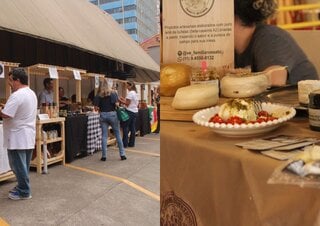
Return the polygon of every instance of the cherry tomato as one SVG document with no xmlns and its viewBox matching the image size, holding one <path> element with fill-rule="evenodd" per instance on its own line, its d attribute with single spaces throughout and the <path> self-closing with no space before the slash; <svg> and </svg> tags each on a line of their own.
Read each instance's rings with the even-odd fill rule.
<svg viewBox="0 0 320 226">
<path fill-rule="evenodd" d="M 243 119 L 237 116 L 234 116 L 230 117 L 227 121 L 227 123 L 234 124 L 241 124 L 245 122 Z"/>
<path fill-rule="evenodd" d="M 218 123 L 224 123 L 224 120 L 217 114 L 214 115 L 214 116 L 210 118 L 209 122 Z"/>
<path fill-rule="evenodd" d="M 258 117 L 263 117 L 261 116 L 265 117 L 268 117 L 269 115 L 270 114 L 266 111 L 263 110 L 258 113 Z"/>
</svg>

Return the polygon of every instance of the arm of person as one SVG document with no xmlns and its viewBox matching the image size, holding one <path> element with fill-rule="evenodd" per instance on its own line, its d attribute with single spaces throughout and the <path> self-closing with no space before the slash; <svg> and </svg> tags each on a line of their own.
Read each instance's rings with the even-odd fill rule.
<svg viewBox="0 0 320 226">
<path fill-rule="evenodd" d="M 3 118 L 11 118 L 11 117 L 3 113 L 2 110 L 4 106 L 3 104 L 0 104 L 0 117 Z"/>
<path fill-rule="evenodd" d="M 270 86 L 282 86 L 286 85 L 287 78 L 288 74 L 286 67 L 278 65 L 272 65 L 274 66 L 270 66 L 264 70 L 269 80 Z"/>
<path fill-rule="evenodd" d="M 131 100 L 129 99 L 123 98 L 125 97 L 120 97 L 119 100 L 119 102 L 126 105 L 127 106 L 129 106 L 131 102 Z"/>
</svg>

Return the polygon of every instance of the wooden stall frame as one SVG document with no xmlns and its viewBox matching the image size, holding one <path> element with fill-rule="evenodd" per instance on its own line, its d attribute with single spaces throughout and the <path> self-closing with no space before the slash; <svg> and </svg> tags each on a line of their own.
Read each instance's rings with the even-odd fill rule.
<svg viewBox="0 0 320 226">
<path fill-rule="evenodd" d="M 65 125 L 64 127 L 65 118 L 51 118 L 53 119 L 43 120 L 37 120 L 36 125 L 36 155 L 35 159 L 32 160 L 30 166 L 32 167 L 36 167 L 37 171 L 37 173 L 41 174 L 42 172 L 43 162 L 41 150 L 43 143 L 42 133 L 42 129 L 43 125 L 48 124 L 59 124 L 61 132 L 59 137 L 52 139 L 48 139 L 46 142 L 47 144 L 57 142 L 61 142 L 61 149 L 58 156 L 49 158 L 47 160 L 47 164 L 49 165 L 58 162 L 62 162 L 63 165 L 65 165 Z"/>
<path fill-rule="evenodd" d="M 65 70 L 64 67 L 57 66 L 53 65 L 40 64 L 37 64 L 33 65 L 26 67 L 27 72 L 30 78 L 30 75 L 40 76 L 44 76 L 49 77 L 49 68 L 54 67 L 57 69 L 58 73 L 58 74 L 64 71 Z M 53 86 L 54 97 L 54 101 L 59 107 L 59 81 L 60 77 L 59 75 L 58 79 L 53 79 L 53 83 L 54 87 Z"/>
<path fill-rule="evenodd" d="M 9 71 L 10 71 L 14 68 L 19 67 L 20 63 L 16 63 L 10 62 L 0 61 L 0 63 L 4 65 L 4 76 L 6 77 L 2 79 L 5 79 L 5 99 L 8 99 L 11 93 L 11 87 L 9 85 L 8 75 Z"/>
</svg>

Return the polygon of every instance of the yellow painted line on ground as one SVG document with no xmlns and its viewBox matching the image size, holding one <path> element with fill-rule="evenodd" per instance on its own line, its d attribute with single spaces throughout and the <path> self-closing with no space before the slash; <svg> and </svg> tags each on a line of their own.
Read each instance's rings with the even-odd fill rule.
<svg viewBox="0 0 320 226">
<path fill-rule="evenodd" d="M 157 157 L 160 157 L 160 154 L 147 152 L 143 151 L 136 150 L 129 148 L 131 149 L 126 149 L 126 152 L 130 152 L 142 154 L 149 155 Z M 118 150 L 118 148 L 111 147 L 110 149 L 114 150 Z"/>
<path fill-rule="evenodd" d="M 5 220 L 0 217 L 0 226 L 9 226 L 9 225 Z"/>
<path fill-rule="evenodd" d="M 132 152 L 142 154 L 149 155 L 153 156 L 160 157 L 160 154 L 147 152 L 135 150 L 133 149 L 126 149 L 126 152 Z"/>
<path fill-rule="evenodd" d="M 67 164 L 64 166 L 78 170 L 96 175 L 119 181 L 126 184 L 135 189 L 141 192 L 158 201 L 160 201 L 160 199 L 159 195 L 157 195 L 138 185 L 126 179 L 119 177 L 96 171 L 89 169 L 76 166 L 68 164 Z"/>
</svg>

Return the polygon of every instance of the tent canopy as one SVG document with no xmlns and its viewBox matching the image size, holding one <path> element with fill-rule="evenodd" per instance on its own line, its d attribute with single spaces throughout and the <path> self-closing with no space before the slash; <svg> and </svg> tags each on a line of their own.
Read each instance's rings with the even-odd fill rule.
<svg viewBox="0 0 320 226">
<path fill-rule="evenodd" d="M 135 78 L 139 72 L 147 73 L 148 76 L 142 75 L 150 80 L 146 81 L 147 82 L 159 80 L 159 66 L 119 25 L 110 15 L 104 12 L 87 0 L 2 0 L 0 10 L 0 60 L 20 63 L 22 67 L 39 63 L 80 68 L 95 73 L 103 73 L 113 77 L 125 79 L 129 77 Z"/>
</svg>

